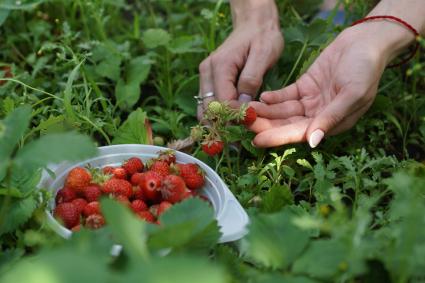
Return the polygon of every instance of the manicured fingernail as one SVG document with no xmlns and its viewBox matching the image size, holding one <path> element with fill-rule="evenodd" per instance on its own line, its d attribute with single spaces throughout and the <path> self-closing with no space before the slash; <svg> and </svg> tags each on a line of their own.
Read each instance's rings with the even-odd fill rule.
<svg viewBox="0 0 425 283">
<path fill-rule="evenodd" d="M 320 143 L 324 136 L 324 132 L 322 130 L 318 129 L 317 129 L 310 135 L 309 142 L 310 147 L 313 148 L 318 147 L 316 146 Z"/>
<path fill-rule="evenodd" d="M 246 94 L 240 94 L 239 98 L 237 99 L 241 102 L 248 102 L 252 101 L 252 97 L 250 95 Z"/>
</svg>

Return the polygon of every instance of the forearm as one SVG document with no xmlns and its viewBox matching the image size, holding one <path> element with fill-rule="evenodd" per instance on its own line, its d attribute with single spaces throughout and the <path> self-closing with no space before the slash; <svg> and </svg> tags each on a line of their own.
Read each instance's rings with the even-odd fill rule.
<svg viewBox="0 0 425 283">
<path fill-rule="evenodd" d="M 382 0 L 367 16 L 386 15 L 394 16 L 403 20 L 413 26 L 420 34 L 425 35 L 425 0 Z M 390 21 L 382 20 L 380 21 L 373 21 L 366 23 L 375 32 L 375 36 L 382 42 L 383 52 L 387 53 L 390 60 L 398 54 L 415 40 L 415 37 L 413 33 L 401 24 Z"/>
<path fill-rule="evenodd" d="M 265 22 L 269 23 L 273 25 L 279 26 L 279 17 L 277 8 L 274 0 L 230 0 L 231 9 L 232 13 L 233 26 L 235 28 L 241 25 L 250 24 L 264 24 Z"/>
</svg>

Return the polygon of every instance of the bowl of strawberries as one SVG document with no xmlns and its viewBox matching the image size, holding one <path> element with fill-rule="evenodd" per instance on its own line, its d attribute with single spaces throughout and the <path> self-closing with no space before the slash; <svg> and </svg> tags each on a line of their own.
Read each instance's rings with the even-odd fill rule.
<svg viewBox="0 0 425 283">
<path fill-rule="evenodd" d="M 103 227 L 105 223 L 99 204 L 99 197 L 106 196 L 113 198 L 129 207 L 142 221 L 157 223 L 158 216 L 175 204 L 191 197 L 198 197 L 204 199 L 206 204 L 212 206 L 222 234 L 220 242 L 234 241 L 246 235 L 246 227 L 249 221 L 247 214 L 223 181 L 214 170 L 201 161 L 185 153 L 151 145 L 127 144 L 100 147 L 96 157 L 76 163 L 64 163 L 49 166 L 48 170 L 55 174 L 44 173 L 39 187 L 47 188 L 55 196 L 46 212 L 49 224 L 55 232 L 65 238 L 69 238 L 74 231 L 78 231 L 82 226 L 92 229 L 97 229 Z"/>
</svg>

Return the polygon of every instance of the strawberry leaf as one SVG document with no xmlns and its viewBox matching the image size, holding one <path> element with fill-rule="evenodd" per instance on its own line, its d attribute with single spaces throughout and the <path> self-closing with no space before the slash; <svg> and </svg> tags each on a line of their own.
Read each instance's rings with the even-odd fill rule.
<svg viewBox="0 0 425 283">
<path fill-rule="evenodd" d="M 114 144 L 150 144 L 149 130 L 146 125 L 147 115 L 142 109 L 138 108 L 138 109 L 132 112 L 127 119 L 121 126 L 115 134 L 115 136 L 112 142 Z"/>
<path fill-rule="evenodd" d="M 0 202 L 2 205 L 6 205 L 6 208 L 2 207 L 0 211 L 2 212 L 7 211 L 7 215 L 0 215 L 0 235 L 10 232 L 16 229 L 23 224 L 30 218 L 36 207 L 38 202 L 34 195 L 30 195 L 30 196 L 24 199 L 9 199 L 9 202 L 6 201 L 7 196 L 5 197 L 0 196 Z"/>
<path fill-rule="evenodd" d="M 95 155 L 97 150 L 92 141 L 87 137 L 77 133 L 72 132 L 68 133 L 60 133 L 47 135 L 29 143 L 19 150 L 14 160 L 14 165 L 20 168 L 28 171 L 32 171 L 45 166 L 51 163 L 57 163 L 61 161 L 76 161 Z M 17 172 L 20 170 L 16 170 L 13 172 Z"/>
</svg>

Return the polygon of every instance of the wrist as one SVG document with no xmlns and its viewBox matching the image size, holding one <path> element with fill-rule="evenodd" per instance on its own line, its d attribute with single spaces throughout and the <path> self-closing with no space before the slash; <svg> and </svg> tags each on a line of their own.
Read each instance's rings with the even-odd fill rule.
<svg viewBox="0 0 425 283">
<path fill-rule="evenodd" d="M 232 15 L 233 25 L 235 29 L 240 26 L 250 25 L 261 26 L 266 24 L 274 26 L 279 28 L 279 20 L 278 11 L 274 0 L 230 0 Z"/>
</svg>

